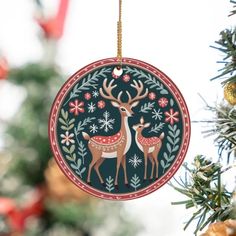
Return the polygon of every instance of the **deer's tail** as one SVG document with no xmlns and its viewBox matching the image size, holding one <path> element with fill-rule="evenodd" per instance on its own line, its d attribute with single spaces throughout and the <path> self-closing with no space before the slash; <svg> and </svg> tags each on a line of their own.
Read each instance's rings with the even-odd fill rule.
<svg viewBox="0 0 236 236">
<path fill-rule="evenodd" d="M 85 140 L 90 140 L 90 136 L 85 132 L 82 132 L 82 135 Z"/>
<path fill-rule="evenodd" d="M 162 132 L 159 138 L 162 140 L 163 139 L 165 135 L 164 132 Z"/>
</svg>

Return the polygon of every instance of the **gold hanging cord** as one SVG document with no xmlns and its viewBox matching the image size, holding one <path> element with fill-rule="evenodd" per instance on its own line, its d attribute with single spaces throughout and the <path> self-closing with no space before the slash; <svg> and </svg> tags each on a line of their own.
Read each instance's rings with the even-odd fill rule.
<svg viewBox="0 0 236 236">
<path fill-rule="evenodd" d="M 119 19 L 117 23 L 117 58 L 121 66 L 122 62 L 122 0 L 119 0 Z"/>
</svg>

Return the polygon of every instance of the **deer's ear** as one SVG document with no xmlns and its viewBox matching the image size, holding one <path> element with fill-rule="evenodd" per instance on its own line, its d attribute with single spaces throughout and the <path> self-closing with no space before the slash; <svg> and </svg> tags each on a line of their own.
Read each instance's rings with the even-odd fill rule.
<svg viewBox="0 0 236 236">
<path fill-rule="evenodd" d="M 144 118 L 142 116 L 140 119 L 140 123 L 143 124 L 144 124 Z"/>
<path fill-rule="evenodd" d="M 131 103 L 131 108 L 136 107 L 139 103 L 139 101 L 134 101 L 136 102 Z"/>
<path fill-rule="evenodd" d="M 113 101 L 111 101 L 111 104 L 115 107 L 119 107 L 121 105 L 117 102 Z"/>
<path fill-rule="evenodd" d="M 144 124 L 145 129 L 146 128 L 150 126 L 150 123 L 145 123 L 147 124 Z"/>
</svg>

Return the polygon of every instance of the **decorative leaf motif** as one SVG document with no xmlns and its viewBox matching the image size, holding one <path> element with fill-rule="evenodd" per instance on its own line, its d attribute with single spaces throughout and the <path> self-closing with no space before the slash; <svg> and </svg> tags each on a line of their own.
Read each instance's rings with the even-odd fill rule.
<svg viewBox="0 0 236 236">
<path fill-rule="evenodd" d="M 66 111 L 63 110 L 65 109 L 61 109 L 61 114 L 65 121 L 66 120 L 68 119 L 68 112 Z"/>
<path fill-rule="evenodd" d="M 151 131 L 150 129 L 149 133 L 154 132 L 155 133 L 159 133 L 159 131 L 160 131 L 164 128 L 165 124 L 166 123 L 160 122 L 159 124 L 155 124 L 155 126 L 151 128 Z"/>
<path fill-rule="evenodd" d="M 170 144 L 174 145 L 175 144 L 175 140 L 174 142 L 173 139 L 172 140 L 170 136 L 167 136 L 167 140 L 168 140 Z"/>
<path fill-rule="evenodd" d="M 92 122 L 92 121 L 96 119 L 95 117 L 89 117 L 85 118 L 83 121 L 79 121 L 76 129 L 75 127 L 74 130 L 75 135 L 79 135 L 80 132 L 84 130 L 84 126 L 85 126 Z"/>
<path fill-rule="evenodd" d="M 110 175 L 107 179 L 106 177 L 106 189 L 110 192 L 112 192 L 114 189 L 114 180 Z"/>
<path fill-rule="evenodd" d="M 87 152 L 84 144 L 81 140 L 78 144 L 78 154 L 82 157 L 83 165 L 84 163 L 84 159 L 87 154 Z"/>
<path fill-rule="evenodd" d="M 81 167 L 81 163 L 82 163 L 81 159 L 78 159 L 77 162 L 78 169 L 79 168 Z"/>
<path fill-rule="evenodd" d="M 146 103 L 142 106 L 141 107 L 140 112 L 145 113 L 149 113 L 147 112 L 151 111 L 154 106 L 154 104 L 156 103 L 152 102 L 153 103 L 150 102 Z"/>
<path fill-rule="evenodd" d="M 144 78 L 145 80 L 145 82 L 143 83 L 148 84 L 151 89 L 156 88 L 156 90 L 160 91 L 160 94 L 165 95 L 169 93 L 164 87 L 162 83 L 161 83 L 154 77 L 150 74 L 147 74 L 142 71 L 135 68 L 131 68 L 128 66 L 126 66 L 123 70 L 127 73 L 133 74 L 136 77 L 140 78 Z"/>
<path fill-rule="evenodd" d="M 70 153 L 73 153 L 75 150 L 75 145 L 72 145 L 70 148 Z"/>
<path fill-rule="evenodd" d="M 61 111 L 61 117 L 59 117 L 59 121 L 62 125 L 61 124 L 61 129 L 67 131 L 72 130 L 70 129 L 74 128 L 74 124 L 75 120 L 74 118 L 70 120 L 68 118 L 68 112 L 66 111 L 62 108 Z"/>
<path fill-rule="evenodd" d="M 61 118 L 59 118 L 60 123 L 64 124 L 62 125 L 67 125 L 65 121 Z"/>
<path fill-rule="evenodd" d="M 75 145 L 72 145 L 68 150 L 68 147 L 64 146 L 62 146 L 62 150 L 67 153 L 65 156 L 68 161 L 70 161 L 70 163 L 69 164 L 72 169 L 82 178 L 82 174 L 86 171 L 86 167 L 84 167 L 81 169 L 80 169 L 82 166 L 82 161 L 79 157 L 76 162 L 76 154 L 74 153 L 75 151 Z"/>
<path fill-rule="evenodd" d="M 64 106 L 73 98 L 78 97 L 79 94 L 83 91 L 89 90 L 89 88 L 97 89 L 97 83 L 99 78 L 105 78 L 107 74 L 111 72 L 111 68 L 103 68 L 99 71 L 95 71 L 93 74 L 89 74 L 86 79 L 85 77 L 82 81 L 81 84 L 82 85 L 77 84 L 75 85 L 73 90 L 70 94 L 70 95 L 69 99 L 65 102 Z"/>
<path fill-rule="evenodd" d="M 78 169 L 78 165 L 77 167 L 76 165 L 72 163 L 73 164 L 70 164 L 72 168 L 77 170 Z"/>
<path fill-rule="evenodd" d="M 171 146 L 168 142 L 166 146 L 169 153 L 172 151 L 171 148 Z"/>
<path fill-rule="evenodd" d="M 135 175 L 131 178 L 131 184 L 130 184 L 135 190 L 136 192 L 137 190 L 137 188 L 141 186 L 140 179 L 138 175 L 137 174 L 133 174 Z"/>
<path fill-rule="evenodd" d="M 70 161 L 73 161 L 74 163 L 75 159 L 74 156 L 72 156 L 66 155 L 66 159 Z"/>
<path fill-rule="evenodd" d="M 70 153 L 69 149 L 65 146 L 62 146 L 63 151 L 67 153 Z"/>
<path fill-rule="evenodd" d="M 86 167 L 83 167 L 81 171 L 80 170 L 80 174 L 84 173 L 86 171 Z"/>
<path fill-rule="evenodd" d="M 171 126 L 172 125 L 168 125 L 169 131 L 168 129 L 168 134 L 167 138 L 168 142 L 167 142 L 166 146 L 168 153 L 166 152 L 163 153 L 163 156 L 165 160 L 161 160 L 161 162 L 160 163 L 163 169 L 163 174 L 167 168 L 171 165 L 171 163 L 175 158 L 175 157 L 174 153 L 178 151 L 180 146 L 179 147 L 180 137 L 178 137 L 180 134 L 180 129 L 178 129 L 177 125 Z"/>
</svg>

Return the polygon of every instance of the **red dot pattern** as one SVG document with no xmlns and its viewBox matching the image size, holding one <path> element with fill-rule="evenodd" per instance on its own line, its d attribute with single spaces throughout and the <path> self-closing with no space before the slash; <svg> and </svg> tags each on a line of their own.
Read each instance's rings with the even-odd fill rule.
<svg viewBox="0 0 236 236">
<path fill-rule="evenodd" d="M 138 141 L 141 145 L 148 146 L 152 146 L 156 145 L 162 141 L 157 137 L 146 138 L 144 137 L 140 137 L 139 136 Z"/>
<path fill-rule="evenodd" d="M 121 132 L 118 132 L 118 133 L 112 136 L 96 136 L 90 139 L 93 141 L 99 144 L 108 145 L 114 144 L 115 143 L 119 141 L 120 141 L 121 137 L 122 137 Z"/>
</svg>

